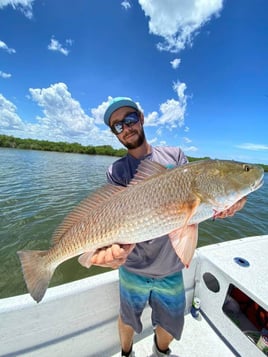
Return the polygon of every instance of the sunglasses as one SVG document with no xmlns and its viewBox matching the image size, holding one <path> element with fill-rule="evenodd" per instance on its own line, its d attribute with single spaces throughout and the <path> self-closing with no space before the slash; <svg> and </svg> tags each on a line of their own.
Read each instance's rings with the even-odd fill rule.
<svg viewBox="0 0 268 357">
<path fill-rule="evenodd" d="M 134 125 L 139 122 L 140 119 L 138 114 L 137 112 L 133 112 L 131 113 L 126 115 L 121 121 L 114 123 L 111 127 L 112 132 L 117 135 L 123 132 L 124 128 L 124 125 L 130 127 Z"/>
</svg>

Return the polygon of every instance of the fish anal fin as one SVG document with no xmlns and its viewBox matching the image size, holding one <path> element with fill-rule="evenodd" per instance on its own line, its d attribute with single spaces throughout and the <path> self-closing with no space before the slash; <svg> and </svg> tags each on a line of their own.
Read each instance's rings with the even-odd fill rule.
<svg viewBox="0 0 268 357">
<path fill-rule="evenodd" d="M 167 168 L 160 164 L 147 159 L 141 161 L 133 178 L 130 182 L 128 186 L 132 186 L 152 177 L 153 176 L 161 174 L 167 171 Z"/>
<path fill-rule="evenodd" d="M 69 213 L 55 231 L 52 237 L 51 244 L 54 245 L 58 243 L 62 238 L 65 233 L 75 224 L 82 220 L 91 213 L 89 212 L 101 205 L 104 202 L 110 199 L 112 196 L 125 189 L 124 187 L 107 184 L 85 199 Z"/>
<path fill-rule="evenodd" d="M 192 225 L 185 226 L 170 233 L 169 236 L 172 245 L 176 253 L 182 262 L 188 268 L 191 261 L 195 251 L 197 245 L 198 237 L 198 224 L 194 224 Z"/>
<path fill-rule="evenodd" d="M 90 268 L 91 264 L 92 266 L 91 259 L 94 253 L 94 251 L 88 251 L 90 252 L 83 253 L 78 259 L 79 263 L 83 266 L 87 268 Z"/>
</svg>

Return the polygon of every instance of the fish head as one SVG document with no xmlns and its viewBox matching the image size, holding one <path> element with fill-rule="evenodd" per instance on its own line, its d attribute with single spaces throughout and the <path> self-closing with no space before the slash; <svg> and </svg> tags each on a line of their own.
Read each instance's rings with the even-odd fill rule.
<svg viewBox="0 0 268 357">
<path fill-rule="evenodd" d="M 203 199 L 213 201 L 217 207 L 218 210 L 223 210 L 228 208 L 242 198 L 261 187 L 263 183 L 264 171 L 262 167 L 257 165 L 233 161 L 223 160 L 205 160 L 195 180 L 195 184 Z"/>
</svg>

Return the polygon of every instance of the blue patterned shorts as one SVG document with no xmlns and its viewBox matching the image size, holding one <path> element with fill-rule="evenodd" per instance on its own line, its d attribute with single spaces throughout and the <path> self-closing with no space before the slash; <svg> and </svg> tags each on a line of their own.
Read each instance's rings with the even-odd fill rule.
<svg viewBox="0 0 268 357">
<path fill-rule="evenodd" d="M 152 278 L 135 274 L 126 270 L 124 267 L 120 267 L 119 272 L 120 280 L 120 315 L 124 323 L 130 325 L 138 334 L 142 331 L 141 315 L 147 303 L 148 302 L 152 309 L 152 315 L 151 315 L 153 327 L 160 326 L 172 335 L 175 339 L 180 339 L 184 323 L 185 296 L 182 272 L 178 272 L 163 278 Z"/>
</svg>

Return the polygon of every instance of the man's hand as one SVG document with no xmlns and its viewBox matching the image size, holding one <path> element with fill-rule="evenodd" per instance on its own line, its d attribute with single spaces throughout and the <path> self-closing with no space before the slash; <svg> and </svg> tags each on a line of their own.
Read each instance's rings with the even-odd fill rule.
<svg viewBox="0 0 268 357">
<path fill-rule="evenodd" d="M 118 268 L 120 266 L 125 263 L 127 257 L 135 247 L 135 244 L 124 244 L 126 245 L 112 244 L 114 245 L 97 250 L 92 257 L 91 260 L 92 265 L 95 265 L 103 267 L 108 267 L 114 269 Z"/>
<path fill-rule="evenodd" d="M 231 216 L 233 216 L 235 213 L 243 208 L 246 202 L 247 198 L 245 197 L 244 197 L 238 201 L 232 206 L 230 207 L 226 210 L 222 212 L 218 213 L 213 217 L 215 218 L 225 218 Z"/>
</svg>

